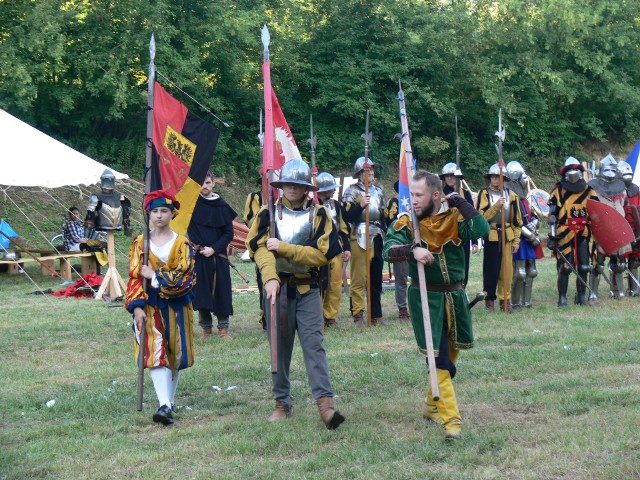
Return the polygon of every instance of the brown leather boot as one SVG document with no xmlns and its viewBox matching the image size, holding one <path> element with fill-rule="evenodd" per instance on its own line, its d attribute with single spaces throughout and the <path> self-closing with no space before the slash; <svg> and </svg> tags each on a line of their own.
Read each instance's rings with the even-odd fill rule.
<svg viewBox="0 0 640 480">
<path fill-rule="evenodd" d="M 212 336 L 212 327 L 204 327 L 203 330 L 203 339 L 206 340 L 210 337 Z"/>
<path fill-rule="evenodd" d="M 228 328 L 222 328 L 218 330 L 218 336 L 223 339 L 225 340 L 229 340 L 232 338 L 229 334 L 228 332 Z"/>
<path fill-rule="evenodd" d="M 280 401 L 276 400 L 275 405 L 275 409 L 267 421 L 274 422 L 282 421 L 288 418 L 293 414 L 292 409 Z"/>
<path fill-rule="evenodd" d="M 508 314 L 512 313 L 512 308 L 511 310 L 509 302 L 508 302 L 505 304 L 504 300 L 500 300 L 499 303 L 500 307 L 500 311 Z"/>
<path fill-rule="evenodd" d="M 365 324 L 363 317 L 363 312 L 358 312 L 360 313 L 355 314 L 353 318 L 354 318 L 354 323 L 359 326 L 364 328 Z"/>
<path fill-rule="evenodd" d="M 485 299 L 485 308 L 486 312 L 490 313 L 494 313 L 495 311 L 494 300 L 491 300 Z"/>
<path fill-rule="evenodd" d="M 407 308 L 406 307 L 402 307 L 400 308 L 399 309 L 399 321 L 402 322 L 409 322 L 410 320 L 410 315 Z"/>
<path fill-rule="evenodd" d="M 316 400 L 320 415 L 327 429 L 336 429 L 345 421 L 345 417 L 335 410 L 334 406 L 333 397 L 322 397 Z"/>
<path fill-rule="evenodd" d="M 325 318 L 324 320 L 324 324 L 325 328 L 327 328 L 335 325 L 336 324 L 336 320 L 335 319 Z"/>
<path fill-rule="evenodd" d="M 382 317 L 373 317 L 372 320 L 372 325 L 375 326 L 386 326 L 386 322 L 384 321 Z"/>
</svg>

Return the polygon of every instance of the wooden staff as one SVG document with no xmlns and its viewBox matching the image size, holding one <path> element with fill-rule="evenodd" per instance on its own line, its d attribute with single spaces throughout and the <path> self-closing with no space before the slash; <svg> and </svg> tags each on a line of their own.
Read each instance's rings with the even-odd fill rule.
<svg viewBox="0 0 640 480">
<path fill-rule="evenodd" d="M 36 256 L 15 239 L 10 237 L 6 234 L 0 230 L 0 233 L 5 237 L 12 243 L 21 249 L 25 253 L 27 254 L 39 263 L 43 267 L 51 273 L 54 278 L 59 278 L 60 274 Z M 18 260 L 15 262 L 19 264 Z"/>
<path fill-rule="evenodd" d="M 146 137 L 147 141 L 145 164 L 145 197 L 151 190 L 152 161 L 153 112 L 154 87 L 155 79 L 155 66 L 154 62 L 156 49 L 154 35 L 152 32 L 149 46 L 150 58 L 148 81 L 148 108 Z M 140 333 L 140 338 L 138 364 L 137 405 L 137 410 L 141 411 L 143 407 L 144 381 L 144 374 L 147 342 L 146 321 L 145 318 Z M 143 265 L 147 265 L 149 257 L 149 217 L 147 213 L 144 209 L 144 196 L 143 199 L 143 217 L 145 221 L 143 233 Z M 143 282 L 143 289 L 146 299 L 149 281 L 145 279 Z"/>
<path fill-rule="evenodd" d="M 431 390 L 434 401 L 439 401 L 439 387 L 436 369 L 428 297 L 424 267 L 418 264 L 417 267 L 420 290 L 420 296 L 425 337 L 425 344 L 427 352 L 427 360 Z M 414 160 L 410 143 L 408 121 L 407 122 L 404 94 L 399 82 L 398 98 L 400 109 L 400 117 L 402 129 L 402 140 L 405 150 L 405 163 L 407 170 L 408 178 L 412 179 L 415 171 Z M 420 226 L 412 202 L 411 205 L 411 214 L 413 226 L 413 240 L 415 245 L 421 245 L 421 241 Z"/>
<path fill-rule="evenodd" d="M 367 302 L 367 323 L 368 327 L 372 327 L 371 302 L 370 261 L 370 232 L 369 228 L 370 220 L 370 211 L 368 203 L 365 209 L 365 259 L 366 257 L 365 279 Z M 365 148 L 363 169 L 365 192 L 365 196 L 369 196 L 369 173 L 371 170 L 371 165 L 369 164 L 368 151 L 372 135 L 369 131 L 369 110 L 366 111 L 366 120 L 365 133 L 362 134 L 362 137 L 365 141 Z"/>
<path fill-rule="evenodd" d="M 498 147 L 498 153 L 499 159 L 498 163 L 499 171 L 499 186 L 500 196 L 504 196 L 504 178 L 503 169 L 505 165 L 504 163 L 502 149 L 502 143 L 505 137 L 505 130 L 502 126 L 501 119 L 501 108 L 499 111 L 499 124 L 497 134 L 499 142 Z M 503 272 L 507 268 L 507 264 L 511 252 L 507 252 L 506 236 L 505 205 L 501 204 L 501 227 L 500 242 L 502 250 L 502 263 L 501 268 Z M 503 311 L 507 313 L 510 311 L 509 301 L 507 293 L 508 283 L 506 276 L 503 273 Z M 508 195 L 504 202 L 509 202 Z"/>
<path fill-rule="evenodd" d="M 265 24 L 262 29 L 261 38 L 263 45 L 263 67 L 264 83 L 265 123 L 264 142 L 266 146 L 263 153 L 263 168 L 267 169 L 266 173 L 269 221 L 269 232 L 270 238 L 275 238 L 275 202 L 273 185 L 275 146 L 275 132 L 273 118 L 272 89 L 271 85 L 269 51 L 270 35 L 267 27 Z M 270 302 L 270 322 L 269 335 L 270 339 L 271 369 L 272 374 L 277 374 L 278 344 L 277 334 L 278 322 L 276 303 Z"/>
</svg>

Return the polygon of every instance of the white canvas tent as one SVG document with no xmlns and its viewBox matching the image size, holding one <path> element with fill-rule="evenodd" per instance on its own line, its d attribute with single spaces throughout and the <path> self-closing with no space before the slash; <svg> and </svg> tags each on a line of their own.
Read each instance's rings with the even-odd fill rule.
<svg viewBox="0 0 640 480">
<path fill-rule="evenodd" d="M 116 189 L 126 195 L 133 204 L 131 220 L 134 230 L 142 231 L 143 222 L 141 214 L 135 206 L 141 205 L 144 188 L 142 184 L 50 137 L 15 117 L 0 109 L 0 140 L 4 148 L 0 159 L 0 217 L 8 213 L 6 220 L 13 225 L 22 223 L 26 235 L 17 230 L 21 241 L 28 249 L 51 249 L 59 253 L 53 241 L 55 236 L 61 232 L 61 223 L 66 219 L 68 206 L 73 205 L 79 207 L 81 212 L 88 203 L 89 196 L 97 191 L 102 173 L 108 168 L 116 177 Z M 116 245 L 116 252 L 124 258 L 128 257 L 128 251 L 122 251 Z M 9 252 L 5 249 L 0 249 L 0 258 Z M 53 208 L 42 209 L 43 203 Z M 24 221 L 16 220 L 19 214 Z M 60 214 L 50 214 L 52 210 Z M 75 269 L 74 274 L 80 275 Z"/>
<path fill-rule="evenodd" d="M 37 186 L 47 188 L 54 188 L 70 185 L 89 185 L 98 183 L 101 175 L 107 167 L 112 171 L 118 180 L 129 179 L 127 175 L 116 171 L 54 139 L 0 109 L 0 142 L 3 146 L 2 153 L 0 157 L 0 186 L 17 186 L 24 187 Z"/>
</svg>

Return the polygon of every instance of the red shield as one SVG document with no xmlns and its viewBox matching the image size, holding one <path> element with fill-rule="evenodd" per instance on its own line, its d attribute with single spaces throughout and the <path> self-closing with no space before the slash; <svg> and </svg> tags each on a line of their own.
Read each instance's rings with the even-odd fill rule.
<svg viewBox="0 0 640 480">
<path fill-rule="evenodd" d="M 618 250 L 634 241 L 635 237 L 631 228 L 624 216 L 612 207 L 601 202 L 589 199 L 587 202 L 587 210 L 593 235 L 595 239 L 604 251 L 606 255 L 613 255 Z"/>
</svg>

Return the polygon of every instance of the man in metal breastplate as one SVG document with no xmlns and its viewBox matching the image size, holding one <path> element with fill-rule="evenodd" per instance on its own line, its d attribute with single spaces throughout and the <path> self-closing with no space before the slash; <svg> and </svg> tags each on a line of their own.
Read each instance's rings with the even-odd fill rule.
<svg viewBox="0 0 640 480">
<path fill-rule="evenodd" d="M 359 181 L 348 187 L 344 193 L 343 200 L 345 211 L 345 220 L 351 224 L 351 276 L 350 293 L 351 309 L 355 323 L 360 326 L 364 326 L 365 293 L 367 274 L 366 269 L 369 268 L 369 291 L 371 295 L 371 317 L 373 325 L 383 325 L 381 301 L 383 264 L 382 251 L 385 233 L 385 199 L 380 187 L 374 185 L 375 175 L 373 168 L 365 168 L 365 157 L 360 157 L 355 161 L 353 177 Z M 369 209 L 369 239 L 365 239 L 366 233 L 366 212 L 367 204 Z M 368 175 L 368 194 L 365 185 L 365 175 Z M 369 259 L 366 254 L 367 242 L 369 243 Z M 369 159 L 369 165 L 373 167 L 374 163 Z"/>
<path fill-rule="evenodd" d="M 268 331 L 272 320 L 270 305 L 275 304 L 278 313 L 277 328 L 277 372 L 272 374 L 272 390 L 275 401 L 275 410 L 268 421 L 282 421 L 292 415 L 292 401 L 290 393 L 290 366 L 296 331 L 299 337 L 310 386 L 322 419 L 328 429 L 336 429 L 345 419 L 334 407 L 333 392 L 322 334 L 323 317 L 318 278 L 319 269 L 341 253 L 337 232 L 326 207 L 311 204 L 306 193 L 317 189 L 311 182 L 311 174 L 308 165 L 300 159 L 294 159 L 283 164 L 279 180 L 271 184 L 282 189 L 282 195 L 275 207 L 275 232 L 270 232 L 269 210 L 267 206 L 262 207 L 247 236 L 247 246 L 252 257 L 260 269 L 264 285 L 265 303 L 264 307 Z"/>
</svg>

